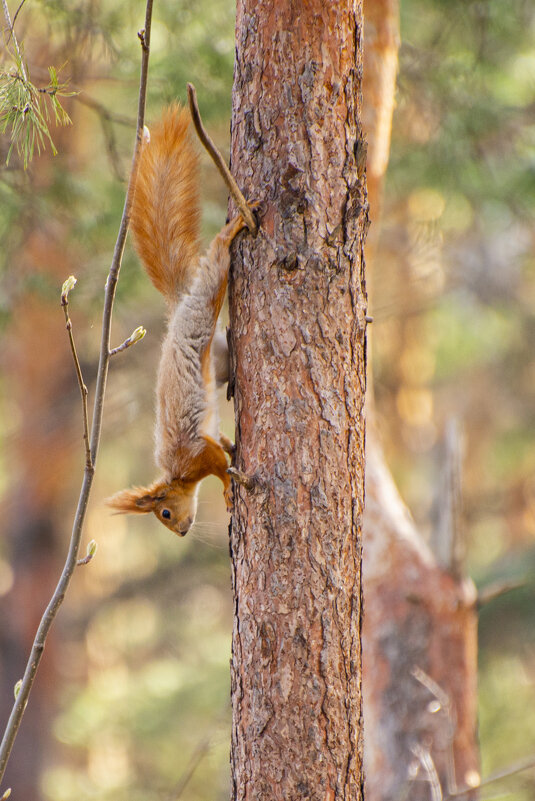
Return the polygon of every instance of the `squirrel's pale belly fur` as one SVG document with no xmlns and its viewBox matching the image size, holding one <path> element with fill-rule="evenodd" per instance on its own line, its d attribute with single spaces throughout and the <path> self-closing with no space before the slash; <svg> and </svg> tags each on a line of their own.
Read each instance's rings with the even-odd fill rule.
<svg viewBox="0 0 535 801">
<path fill-rule="evenodd" d="M 203 437 L 207 435 L 217 440 L 219 436 L 219 421 L 216 392 L 216 366 L 212 348 L 212 338 L 221 334 L 206 325 L 206 309 L 221 283 L 222 275 L 212 275 L 215 266 L 226 275 L 229 265 L 228 250 L 225 258 L 214 262 L 204 256 L 201 260 L 201 273 L 194 281 L 190 292 L 183 296 L 173 312 L 162 348 L 157 381 L 157 403 L 155 433 L 155 461 L 163 473 L 164 479 L 169 482 L 187 473 L 190 467 L 187 456 L 194 458 L 204 449 Z"/>
<path fill-rule="evenodd" d="M 142 150 L 132 210 L 131 222 L 136 248 L 151 281 L 164 296 L 168 306 L 168 329 L 162 345 L 156 392 L 155 458 L 163 476 L 149 487 L 137 487 L 117 493 L 107 503 L 122 513 L 154 513 L 166 526 L 179 535 L 184 535 L 195 519 L 199 482 L 208 475 L 215 474 L 223 483 L 228 506 L 230 499 L 230 481 L 226 454 L 232 451 L 232 443 L 219 433 L 216 386 L 228 379 L 228 355 L 224 338 L 217 330 L 217 321 L 226 291 L 232 240 L 245 225 L 241 216 L 230 221 L 215 238 L 204 256 L 199 256 L 199 190 L 198 159 L 189 137 L 189 112 L 174 105 L 167 111 Z"/>
</svg>

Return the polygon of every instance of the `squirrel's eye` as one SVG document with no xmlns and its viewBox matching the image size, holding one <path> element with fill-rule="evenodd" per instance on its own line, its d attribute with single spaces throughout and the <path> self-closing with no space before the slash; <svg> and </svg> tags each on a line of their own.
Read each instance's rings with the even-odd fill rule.
<svg viewBox="0 0 535 801">
<path fill-rule="evenodd" d="M 161 513 L 161 516 L 165 519 L 170 519 L 171 517 L 171 513 L 169 509 L 163 509 Z"/>
</svg>

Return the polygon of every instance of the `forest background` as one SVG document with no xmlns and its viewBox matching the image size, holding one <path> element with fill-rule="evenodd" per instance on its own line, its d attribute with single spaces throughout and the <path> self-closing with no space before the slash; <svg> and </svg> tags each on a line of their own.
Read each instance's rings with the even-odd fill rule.
<svg viewBox="0 0 535 801">
<path fill-rule="evenodd" d="M 535 473 L 535 275 L 533 217 L 535 186 L 535 8 L 527 1 L 404 0 L 401 9 L 401 50 L 392 143 L 380 228 L 373 229 L 373 371 L 378 426 L 389 465 L 421 531 L 432 533 L 441 487 L 444 429 L 455 418 L 463 434 L 463 520 L 468 570 L 481 592 L 495 585 L 517 586 L 485 603 L 480 610 L 479 718 L 483 776 L 535 752 Z M 84 539 L 98 541 L 96 558 L 78 571 L 47 652 L 12 759 L 10 780 L 21 799 L 69 799 L 227 799 L 228 789 L 230 632 L 232 616 L 226 516 L 219 486 L 211 478 L 204 483 L 198 524 L 183 542 L 172 537 L 154 520 L 111 517 L 102 500 L 119 488 L 152 477 L 153 380 L 164 321 L 161 299 L 149 284 L 133 252 L 127 249 L 114 317 L 114 343 L 120 344 L 138 324 L 148 328 L 146 340 L 113 359 L 102 447 Z M 0 479 L 3 530 L 0 545 L 0 709 L 4 721 L 39 618 L 61 568 L 83 467 L 79 397 L 59 302 L 62 282 L 73 272 L 79 280 L 71 299 L 71 315 L 87 381 L 96 371 L 103 285 L 120 216 L 134 130 L 142 7 L 130 2 L 75 3 L 24 4 L 15 23 L 35 82 L 44 82 L 48 65 L 54 64 L 80 93 L 66 102 L 74 126 L 52 132 L 59 154 L 43 153 L 25 173 L 15 158 L 0 173 L 1 348 Z M 148 124 L 170 100 L 185 99 L 186 81 L 195 83 L 206 125 L 227 153 L 234 46 L 234 6 L 229 0 L 157 3 L 153 25 L 148 108 Z M 207 243 L 226 217 L 226 190 L 203 155 L 203 236 Z M 535 796 L 535 780 L 528 772 L 492 789 L 493 797 L 527 801 Z M 232 436 L 231 406 L 224 409 L 224 430 Z"/>
</svg>

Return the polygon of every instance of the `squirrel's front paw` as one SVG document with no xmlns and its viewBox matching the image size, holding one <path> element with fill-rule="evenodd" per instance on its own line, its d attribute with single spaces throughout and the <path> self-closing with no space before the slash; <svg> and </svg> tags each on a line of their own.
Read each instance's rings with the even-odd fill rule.
<svg viewBox="0 0 535 801">
<path fill-rule="evenodd" d="M 257 482 L 256 478 L 254 476 L 250 476 L 244 473 L 233 466 L 230 466 L 226 471 L 236 482 L 250 491 L 256 486 Z"/>
</svg>

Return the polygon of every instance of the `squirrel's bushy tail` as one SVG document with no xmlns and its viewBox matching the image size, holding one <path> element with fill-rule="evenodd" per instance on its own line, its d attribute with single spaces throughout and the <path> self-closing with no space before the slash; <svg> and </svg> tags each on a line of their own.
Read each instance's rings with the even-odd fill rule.
<svg viewBox="0 0 535 801">
<path fill-rule="evenodd" d="M 198 157 L 190 137 L 189 127 L 190 117 L 188 110 L 175 104 L 165 111 L 161 120 L 150 132 L 150 141 L 143 144 L 131 216 L 131 224 L 137 250 L 151 280 L 157 289 L 169 300 L 175 300 L 189 285 L 196 271 L 199 255 L 199 192 Z"/>
</svg>

